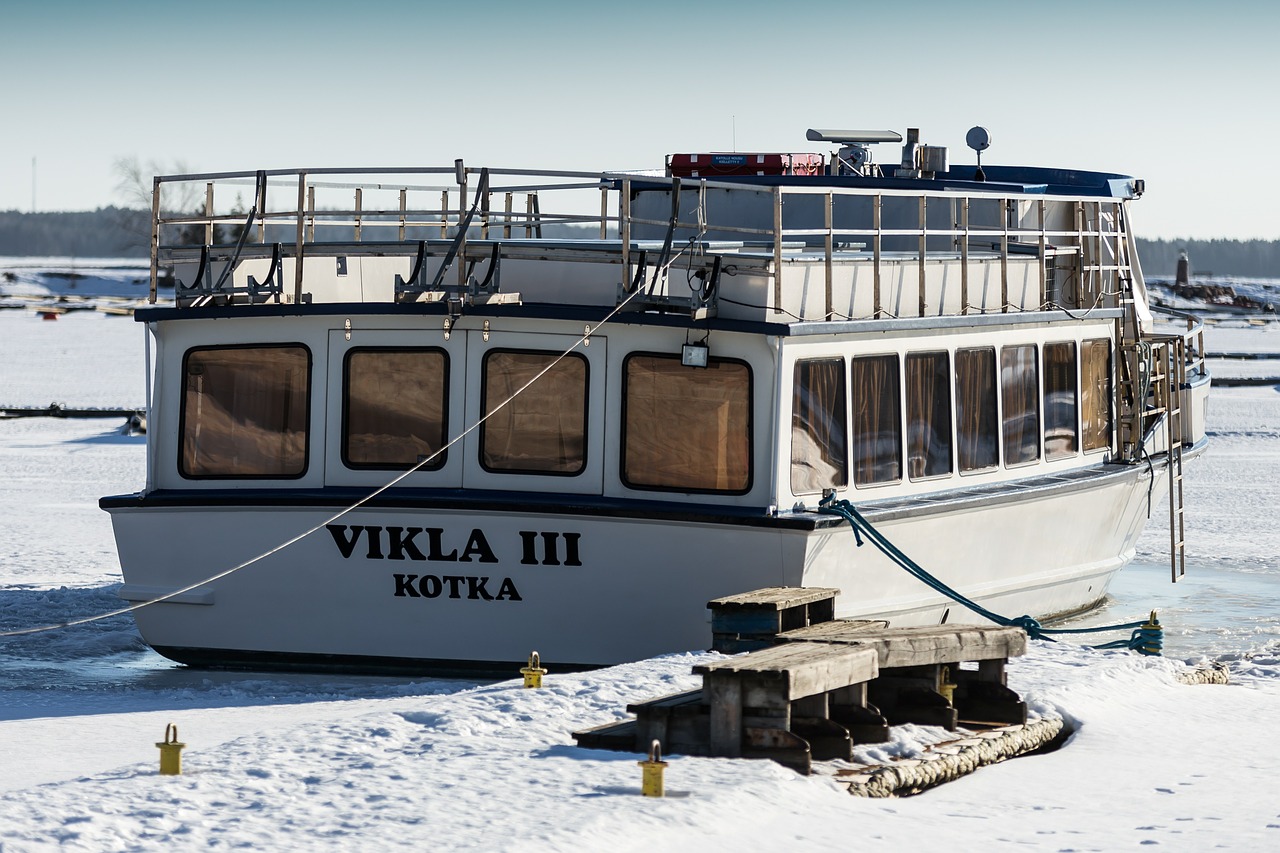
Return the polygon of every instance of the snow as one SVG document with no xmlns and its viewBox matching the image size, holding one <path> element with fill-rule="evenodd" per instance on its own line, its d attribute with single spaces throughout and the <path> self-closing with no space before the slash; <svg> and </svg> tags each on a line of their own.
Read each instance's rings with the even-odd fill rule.
<svg viewBox="0 0 1280 853">
<path fill-rule="evenodd" d="M 1063 750 L 1000 764 L 911 799 L 863 800 L 845 794 L 828 772 L 804 777 L 771 762 L 667 756 L 666 799 L 641 798 L 639 756 L 577 748 L 571 732 L 624 717 L 626 704 L 699 685 L 690 668 L 712 653 L 673 655 L 585 674 L 549 673 L 541 690 L 522 690 L 513 661 L 513 680 L 494 684 L 447 680 L 210 672 L 174 666 L 144 647 L 127 616 L 72 629 L 0 639 L 0 851 L 238 848 L 271 849 L 648 850 L 763 851 L 854 848 L 1118 850 L 1149 844 L 1175 849 L 1267 849 L 1280 843 L 1280 807 L 1267 795 L 1280 754 L 1280 566 L 1280 540 L 1260 513 L 1280 495 L 1280 395 L 1273 386 L 1216 389 L 1210 406 L 1213 446 L 1187 469 L 1189 576 L 1170 587 L 1162 505 L 1157 505 L 1134 567 L 1120 577 L 1112 604 L 1090 617 L 1098 623 L 1128 621 L 1160 605 L 1170 657 L 1157 659 L 1041 642 L 1009 666 L 1009 681 L 1039 715 L 1061 715 L 1075 731 Z M 135 491 L 143 481 L 143 440 L 119 434 L 120 421 L 38 419 L 0 420 L 0 630 L 52 623 L 116 608 L 118 576 L 108 518 L 95 507 L 99 495 Z M 76 311 L 45 322 L 30 310 L 0 311 L 0 405 L 135 406 L 142 402 L 142 326 L 127 319 Z M 1210 329 L 1210 351 L 1280 351 L 1273 326 Z M 1184 660 L 1225 662 L 1232 685 L 1185 686 L 1175 682 Z M 186 745 L 182 777 L 160 777 L 156 744 L 172 721 Z M 860 748 L 860 757 L 911 754 L 942 735 L 938 729 L 899 729 L 894 745 Z"/>
</svg>

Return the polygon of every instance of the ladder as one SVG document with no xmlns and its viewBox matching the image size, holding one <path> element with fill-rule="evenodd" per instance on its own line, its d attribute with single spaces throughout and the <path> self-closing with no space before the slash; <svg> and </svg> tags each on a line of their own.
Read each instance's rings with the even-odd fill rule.
<svg viewBox="0 0 1280 853">
<path fill-rule="evenodd" d="M 1153 371 L 1152 382 L 1157 411 L 1165 414 L 1166 464 L 1168 475 L 1168 490 L 1171 580 L 1176 583 L 1185 573 L 1185 528 L 1184 515 L 1182 390 L 1187 385 L 1185 350 L 1185 340 L 1180 336 L 1163 336 L 1152 342 L 1157 368 Z"/>
</svg>

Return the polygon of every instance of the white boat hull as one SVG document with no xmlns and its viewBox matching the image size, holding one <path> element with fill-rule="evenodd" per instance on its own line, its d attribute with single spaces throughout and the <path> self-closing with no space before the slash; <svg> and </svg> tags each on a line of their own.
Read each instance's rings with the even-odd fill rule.
<svg viewBox="0 0 1280 853">
<path fill-rule="evenodd" d="M 184 662 L 222 665 L 514 672 L 533 650 L 560 670 L 613 664 L 669 652 L 707 648 L 711 641 L 708 600 L 765 586 L 839 587 L 838 616 L 887 618 L 895 625 L 985 621 L 906 574 L 868 544 L 857 549 L 851 527 L 806 517 L 716 519 L 612 513 L 485 508 L 361 507 L 324 527 L 340 507 L 179 505 L 110 506 L 129 600 L 146 601 L 217 575 L 319 524 L 319 530 L 286 548 L 189 592 L 135 611 L 142 638 L 162 653 Z M 942 580 L 996 613 L 1044 618 L 1085 609 L 1102 599 L 1114 574 L 1127 563 L 1163 481 L 1161 468 L 1109 466 L 1110 474 L 896 508 L 866 507 L 866 514 L 891 541 Z"/>
</svg>

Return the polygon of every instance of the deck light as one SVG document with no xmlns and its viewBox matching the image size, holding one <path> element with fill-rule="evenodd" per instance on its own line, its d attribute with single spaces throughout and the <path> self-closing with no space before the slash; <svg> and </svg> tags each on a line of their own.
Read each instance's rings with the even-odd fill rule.
<svg viewBox="0 0 1280 853">
<path fill-rule="evenodd" d="M 682 365 L 689 367 L 698 367 L 705 368 L 708 366 L 709 354 L 709 347 L 703 344 L 684 344 L 682 348 Z"/>
</svg>

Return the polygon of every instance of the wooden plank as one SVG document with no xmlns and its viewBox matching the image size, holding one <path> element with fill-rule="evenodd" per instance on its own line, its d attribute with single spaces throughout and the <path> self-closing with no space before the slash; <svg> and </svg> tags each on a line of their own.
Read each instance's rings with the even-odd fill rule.
<svg viewBox="0 0 1280 853">
<path fill-rule="evenodd" d="M 1000 660 L 1025 654 L 1027 639 L 1021 628 L 966 626 L 943 626 L 871 630 L 847 627 L 840 620 L 785 632 L 778 636 L 782 643 L 827 643 L 875 648 L 880 668 L 891 668 L 967 661 Z"/>
<path fill-rule="evenodd" d="M 775 610 L 780 610 L 835 598 L 841 590 L 833 588 L 770 587 L 736 595 L 715 599 L 707 603 L 708 609 L 767 608 Z"/>
<path fill-rule="evenodd" d="M 694 666 L 693 672 L 704 676 L 708 683 L 732 672 L 755 687 L 764 684 L 765 678 L 777 678 L 777 687 L 760 687 L 775 691 L 783 700 L 792 700 L 845 687 L 875 678 L 878 672 L 877 657 L 874 649 L 828 644 L 791 643 L 750 653 L 741 657 Z"/>
</svg>

